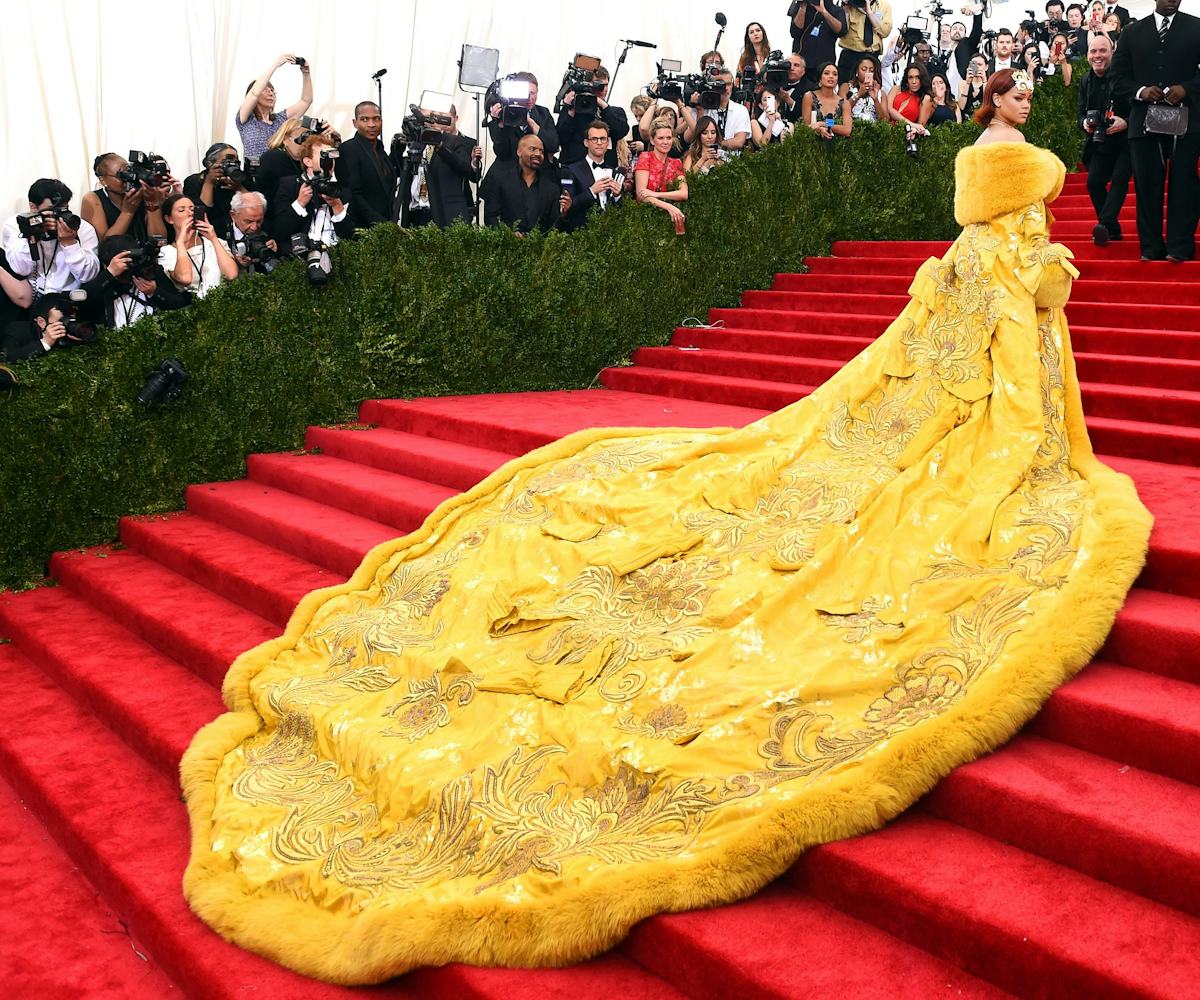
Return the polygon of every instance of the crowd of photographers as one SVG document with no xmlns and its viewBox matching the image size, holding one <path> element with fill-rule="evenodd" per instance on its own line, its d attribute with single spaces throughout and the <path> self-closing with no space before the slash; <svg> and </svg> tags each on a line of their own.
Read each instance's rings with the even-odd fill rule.
<svg viewBox="0 0 1200 1000">
<path fill-rule="evenodd" d="M 70 208 L 73 194 L 60 180 L 40 179 L 28 189 L 29 210 L 5 221 L 0 239 L 0 354 L 13 361 L 93 339 L 99 327 L 120 328 L 154 312 L 181 308 L 221 283 L 251 272 L 270 273 L 281 259 L 299 257 L 316 285 L 331 275 L 330 248 L 372 225 L 476 224 L 481 201 L 485 225 L 508 224 L 518 233 L 583 227 L 591 216 L 633 199 L 661 209 L 682 234 L 689 178 L 807 127 L 829 142 L 851 133 L 856 121 L 892 121 L 906 128 L 910 154 L 931 127 L 967 120 L 979 106 L 988 75 L 1001 68 L 1024 68 L 1036 82 L 1055 76 L 1069 84 L 1072 60 L 1087 57 L 1092 69 L 1083 83 L 1080 122 L 1098 222 L 1110 238 L 1121 239 L 1117 218 L 1129 178 L 1129 158 L 1119 128 L 1127 115 L 1107 75 L 1114 42 L 1129 18 L 1125 8 L 1050 1 L 1043 21 L 1032 13 L 1015 30 L 982 31 L 983 9 L 963 6 L 960 16 L 938 5 L 896 26 L 888 0 L 795 0 L 788 9 L 789 54 L 773 47 L 762 23 L 747 25 L 738 61 L 728 65 L 719 51 L 705 52 L 694 69 L 666 60 L 627 111 L 608 102 L 609 73 L 596 58 L 576 57 L 549 108 L 539 102 L 539 83 L 532 73 L 514 73 L 496 82 L 483 98 L 493 162 L 485 175 L 480 142 L 459 132 L 457 112 L 449 98 L 411 109 L 389 146 L 384 146 L 381 108 L 369 100 L 354 106 L 353 135 L 344 139 L 321 120 L 306 116 L 312 101 L 311 67 L 304 58 L 284 54 L 251 83 L 233 121 L 243 149 L 221 142 L 207 149 L 196 172 L 179 181 L 163 158 L 152 153 L 104 154 L 95 159 L 96 188 L 83 196 L 78 216 Z M 303 84 L 299 100 L 277 112 L 273 74 L 288 65 L 299 67 Z"/>
</svg>

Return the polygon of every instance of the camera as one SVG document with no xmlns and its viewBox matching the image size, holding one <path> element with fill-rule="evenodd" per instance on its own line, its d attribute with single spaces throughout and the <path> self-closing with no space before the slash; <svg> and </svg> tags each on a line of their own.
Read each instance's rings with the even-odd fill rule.
<svg viewBox="0 0 1200 1000">
<path fill-rule="evenodd" d="M 139 245 L 129 252 L 130 258 L 127 274 L 145 279 L 152 279 L 156 277 L 160 251 L 167 241 L 165 237 L 151 237 L 148 241 Z"/>
<path fill-rule="evenodd" d="M 785 59 L 781 50 L 772 50 L 763 66 L 761 77 L 763 86 L 768 90 L 777 90 L 787 85 L 790 71 L 790 63 Z"/>
<path fill-rule="evenodd" d="M 294 61 L 296 66 L 303 68 L 306 64 L 306 57 L 296 56 Z"/>
<path fill-rule="evenodd" d="M 732 103 L 746 104 L 752 101 L 758 86 L 759 78 L 755 69 L 751 66 L 746 66 L 738 75 L 732 89 L 730 99 Z"/>
<path fill-rule="evenodd" d="M 163 360 L 158 367 L 151 370 L 145 383 L 137 395 L 137 401 L 144 406 L 157 402 L 169 402 L 178 399 L 182 391 L 182 385 L 190 378 L 181 361 L 177 357 Z"/>
<path fill-rule="evenodd" d="M 598 113 L 599 94 L 604 90 L 606 83 L 595 79 L 595 71 L 600 68 L 600 58 L 577 54 L 567 69 L 557 95 L 554 110 L 556 114 L 561 113 L 564 106 L 563 100 L 568 92 L 575 92 L 574 105 L 576 115 L 593 116 Z"/>
<path fill-rule="evenodd" d="M 799 12 L 803 0 L 792 0 L 792 1 L 788 9 L 787 16 L 790 19 L 794 19 Z"/>
<path fill-rule="evenodd" d="M 906 131 L 906 139 L 905 152 L 907 156 L 914 157 L 918 156 L 919 150 L 918 143 L 922 135 L 915 128 L 908 128 Z"/>
<path fill-rule="evenodd" d="M 707 111 L 719 109 L 725 86 L 717 71 L 711 69 L 705 74 L 691 74 L 686 77 L 683 98 L 685 102 L 690 104 L 694 96 L 700 108 Z"/>
<path fill-rule="evenodd" d="M 127 159 L 127 166 L 116 173 L 116 177 L 124 183 L 127 189 L 135 190 L 141 182 L 150 187 L 159 187 L 166 183 L 170 176 L 170 169 L 164 157 L 154 153 L 145 153 L 135 150 L 131 150 Z"/>
<path fill-rule="evenodd" d="M 532 85 L 525 80 L 515 79 L 512 74 L 494 82 L 489 88 L 485 97 L 485 104 L 489 109 L 498 102 L 501 106 L 499 121 L 504 126 L 525 128 L 532 104 Z"/>
<path fill-rule="evenodd" d="M 245 187 L 249 181 L 249 176 L 242 168 L 238 160 L 231 157 L 222 160 L 220 163 L 220 171 L 221 175 L 235 185 Z"/>
<path fill-rule="evenodd" d="M 253 233 L 244 234 L 238 245 L 242 255 L 250 259 L 253 269 L 263 273 L 270 274 L 279 266 L 281 259 L 278 254 L 268 246 L 269 239 L 267 235 L 261 231 Z"/>
<path fill-rule="evenodd" d="M 845 7 L 863 10 L 865 10 L 868 5 L 868 0 L 846 0 Z"/>
<path fill-rule="evenodd" d="M 684 95 L 688 82 L 688 76 L 682 72 L 682 61 L 665 59 L 657 64 L 657 77 L 653 83 L 648 89 L 648 95 L 658 100 L 673 102 L 684 100 Z"/>
<path fill-rule="evenodd" d="M 57 222 L 61 219 L 71 230 L 78 232 L 81 225 L 81 218 L 71 211 L 65 203 L 55 200 L 50 208 L 22 213 L 16 217 L 19 231 L 22 237 L 27 240 L 51 240 L 57 238 Z"/>
<path fill-rule="evenodd" d="M 901 33 L 903 40 L 910 49 L 921 42 L 929 39 L 928 26 L 928 18 L 917 15 L 911 15 L 907 19 Z"/>
<path fill-rule="evenodd" d="M 320 155 L 320 166 L 311 178 L 307 182 L 311 187 L 315 196 L 322 196 L 340 200 L 342 194 L 340 183 L 332 176 L 339 156 L 339 151 L 325 148 Z"/>
<path fill-rule="evenodd" d="M 1111 115 L 1111 111 L 1095 109 L 1088 109 L 1085 115 L 1085 123 L 1090 123 L 1092 127 L 1088 142 L 1100 144 L 1105 141 L 1107 132 L 1110 125 L 1109 119 Z"/>
<path fill-rule="evenodd" d="M 63 324 L 65 328 L 65 336 L 59 340 L 55 346 L 59 349 L 69 348 L 79 344 L 90 343 L 96 340 L 99 331 L 93 322 L 79 318 L 80 306 L 88 300 L 88 292 L 82 289 L 76 289 L 67 293 L 67 303 L 63 311 Z"/>
<path fill-rule="evenodd" d="M 332 261 L 327 248 L 323 243 L 311 243 L 305 233 L 297 233 L 292 235 L 290 242 L 291 254 L 305 262 L 307 276 L 312 285 L 321 286 L 327 283 L 332 271 Z"/>
</svg>

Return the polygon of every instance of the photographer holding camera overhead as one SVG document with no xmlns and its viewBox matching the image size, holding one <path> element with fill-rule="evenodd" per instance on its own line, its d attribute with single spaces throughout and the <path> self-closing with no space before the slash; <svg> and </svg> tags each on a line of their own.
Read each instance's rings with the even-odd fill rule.
<svg viewBox="0 0 1200 1000">
<path fill-rule="evenodd" d="M 1127 95 L 1116 93 L 1115 79 L 1111 69 L 1114 47 L 1107 34 L 1092 34 L 1088 47 L 1089 70 L 1079 82 L 1079 124 L 1085 135 L 1082 160 L 1087 169 L 1087 188 L 1098 220 L 1093 230 L 1093 242 L 1099 246 L 1122 239 L 1119 216 L 1127 195 L 1132 172 L 1128 139 L 1129 101 Z"/>
<path fill-rule="evenodd" d="M 12 274 L 29 279 L 35 299 L 42 295 L 77 289 L 99 273 L 100 265 L 96 252 L 98 244 L 95 228 L 68 209 L 72 191 L 58 179 L 43 178 L 34 182 L 28 191 L 29 211 L 6 220 L 0 233 L 7 264 Z"/>
<path fill-rule="evenodd" d="M 395 222 L 395 205 L 397 181 L 396 166 L 380 139 L 383 127 L 381 111 L 378 105 L 371 101 L 362 101 L 355 105 L 353 122 L 356 134 L 341 143 L 338 162 L 339 176 L 348 197 L 354 203 L 359 225 L 367 227 L 386 222 Z"/>
<path fill-rule="evenodd" d="M 272 135 L 287 118 L 303 116 L 312 104 L 313 94 L 310 65 L 304 58 L 284 53 L 254 81 L 247 88 L 245 99 L 235 115 L 235 124 L 241 137 L 244 156 L 248 159 L 259 160 L 263 154 Z M 287 64 L 297 64 L 302 72 L 302 93 L 300 99 L 281 112 L 275 112 L 276 94 L 271 78 L 276 70 Z"/>
<path fill-rule="evenodd" d="M 305 172 L 299 177 L 284 178 L 280 182 L 272 215 L 271 236 L 285 252 L 297 253 L 302 249 L 298 243 L 306 241 L 309 247 L 333 247 L 341 240 L 353 238 L 357 219 L 336 177 L 337 152 L 332 138 L 321 134 L 311 134 L 301 146 L 301 162 Z"/>
<path fill-rule="evenodd" d="M 494 157 L 497 162 L 515 162 L 518 143 L 523 136 L 530 134 L 535 135 L 541 140 L 544 156 L 548 159 L 556 154 L 560 147 L 559 137 L 550 110 L 537 104 L 538 80 L 531 72 L 516 72 L 498 81 L 487 92 L 489 121 L 488 128 L 492 139 Z"/>
<path fill-rule="evenodd" d="M 92 168 L 101 185 L 95 190 L 84 194 L 81 205 L 81 216 L 93 226 L 100 241 L 108 235 L 132 234 L 139 242 L 151 235 L 166 236 L 166 227 L 162 215 L 162 205 L 175 183 L 162 157 L 150 156 L 132 165 L 117 153 L 109 152 L 96 157 Z"/>
<path fill-rule="evenodd" d="M 805 57 L 807 76 L 813 88 L 819 87 L 818 68 L 826 62 L 836 62 L 836 46 L 838 39 L 845 37 L 849 28 L 844 8 L 831 0 L 793 0 L 788 9 L 790 31 L 793 41 L 792 51 Z"/>
<path fill-rule="evenodd" d="M 174 285 L 159 263 L 160 247 L 166 237 L 141 240 L 125 234 L 106 237 L 100 244 L 98 254 L 101 266 L 100 274 L 83 286 L 87 298 L 80 312 L 94 322 L 114 329 L 128 326 L 142 317 L 157 312 L 181 308 L 191 303 L 192 295 Z"/>
<path fill-rule="evenodd" d="M 607 125 L 609 138 L 605 159 L 610 170 L 616 166 L 615 144 L 630 133 L 630 125 L 623 109 L 611 105 L 607 102 L 610 73 L 604 66 L 598 66 L 588 75 L 588 71 L 573 72 L 569 69 L 563 83 L 564 90 L 561 99 L 562 109 L 557 122 L 557 131 L 560 144 L 559 162 L 565 166 L 582 160 L 592 151 L 585 148 L 585 140 L 592 123 L 600 119 Z"/>
<path fill-rule="evenodd" d="M 225 143 L 216 143 L 208 148 L 203 157 L 201 171 L 186 177 L 182 191 L 195 204 L 203 207 L 203 213 L 220 238 L 228 241 L 230 233 L 230 207 L 234 194 L 249 189 L 249 180 L 242 168 L 235 147 Z"/>
<path fill-rule="evenodd" d="M 840 43 L 841 50 L 838 61 L 839 84 L 844 84 L 853 79 L 863 55 L 882 56 L 884 41 L 892 31 L 893 23 L 891 4 L 884 0 L 846 0 L 845 11 L 847 30 Z"/>
</svg>

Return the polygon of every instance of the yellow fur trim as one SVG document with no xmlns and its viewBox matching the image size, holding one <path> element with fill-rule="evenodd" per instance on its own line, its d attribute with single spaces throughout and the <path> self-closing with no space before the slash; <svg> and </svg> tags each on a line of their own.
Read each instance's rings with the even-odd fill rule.
<svg viewBox="0 0 1200 1000">
<path fill-rule="evenodd" d="M 986 145 L 966 147 L 956 157 L 955 219 L 962 226 L 984 222 L 1024 207 L 1036 200 L 1053 201 L 1062 189 L 1066 171 L 1061 161 L 1052 152 L 1024 143 L 999 142 Z"/>
</svg>

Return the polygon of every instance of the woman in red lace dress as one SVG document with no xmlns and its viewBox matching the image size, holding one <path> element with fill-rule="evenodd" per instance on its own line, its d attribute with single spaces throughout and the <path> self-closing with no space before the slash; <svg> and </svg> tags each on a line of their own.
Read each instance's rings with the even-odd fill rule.
<svg viewBox="0 0 1200 1000">
<path fill-rule="evenodd" d="M 683 233 L 685 216 L 675 203 L 688 200 L 688 192 L 682 160 L 670 156 L 673 142 L 673 132 L 669 124 L 658 123 L 654 126 L 651 136 L 652 149 L 639 155 L 635 168 L 636 200 L 653 205 L 667 212 L 674 223 L 678 233 Z"/>
</svg>

